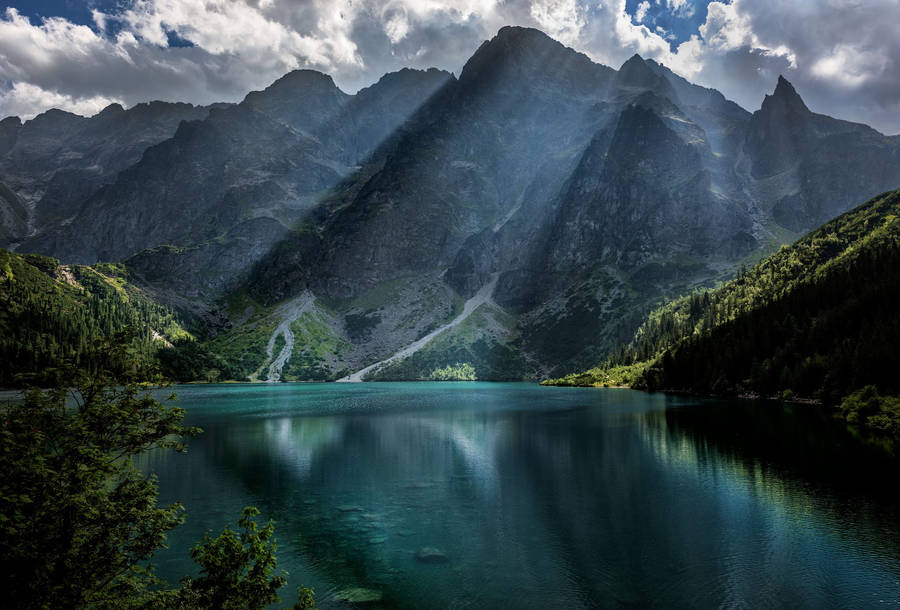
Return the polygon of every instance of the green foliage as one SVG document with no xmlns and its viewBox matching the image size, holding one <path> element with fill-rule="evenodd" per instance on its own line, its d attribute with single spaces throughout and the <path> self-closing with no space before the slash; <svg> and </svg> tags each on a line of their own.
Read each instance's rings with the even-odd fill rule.
<svg viewBox="0 0 900 610">
<path fill-rule="evenodd" d="M 890 434 L 900 436 L 900 397 L 880 396 L 875 386 L 869 385 L 847 396 L 840 405 L 841 414 L 848 423 L 861 425 Z"/>
<path fill-rule="evenodd" d="M 429 379 L 435 381 L 474 381 L 477 379 L 475 369 L 469 362 L 465 363 L 458 363 L 433 370 L 429 376 Z"/>
<path fill-rule="evenodd" d="M 122 334 L 97 341 L 87 359 L 94 365 L 90 369 L 68 366 L 56 370 L 52 389 L 27 389 L 21 401 L 0 406 L 0 559 L 0 582 L 6 606 L 16 608 L 264 608 L 277 599 L 276 590 L 285 583 L 282 576 L 274 576 L 276 547 L 271 522 L 260 529 L 253 520 L 257 509 L 246 509 L 239 523 L 241 534 L 227 530 L 216 539 L 207 537 L 192 550 L 192 556 L 201 566 L 202 574 L 198 579 L 185 578 L 180 589 L 170 590 L 155 576 L 148 563 L 155 551 L 164 546 L 167 532 L 185 519 L 181 503 L 158 508 L 156 480 L 144 477 L 134 466 L 132 457 L 152 449 L 185 450 L 184 440 L 200 432 L 182 425 L 183 409 L 158 402 L 149 389 L 135 382 L 152 377 L 152 368 L 140 356 L 129 336 Z M 311 590 L 300 589 L 297 608 L 315 608 Z"/>
<path fill-rule="evenodd" d="M 267 344 L 278 323 L 268 310 L 260 310 L 250 321 L 216 337 L 204 343 L 201 349 L 220 362 L 216 368 L 228 372 L 226 378 L 244 380 L 260 369 L 265 362 Z M 277 347 L 273 354 L 277 354 L 280 347 Z"/>
<path fill-rule="evenodd" d="M 181 607 L 215 610 L 242 610 L 248 608 L 263 608 L 280 601 L 277 592 L 285 583 L 285 576 L 273 574 L 276 566 L 276 544 L 274 538 L 274 524 L 270 521 L 260 529 L 254 518 L 259 512 L 255 507 L 246 507 L 238 523 L 241 532 L 236 532 L 228 527 L 217 537 L 213 538 L 208 534 L 191 551 L 191 556 L 201 567 L 201 575 L 196 578 L 187 577 L 182 580 L 182 587 L 177 596 L 177 605 Z M 302 589 L 299 593 L 302 603 L 309 603 L 311 592 L 305 593 Z"/>
<path fill-rule="evenodd" d="M 3 465 L 0 481 L 0 555 L 5 559 L 0 581 L 6 603 L 23 608 L 35 607 L 136 606 L 149 597 L 149 587 L 157 583 L 152 574 L 140 565 L 165 543 L 165 533 L 183 520 L 181 504 L 156 507 L 156 482 L 139 474 L 130 458 L 152 448 L 184 449 L 183 440 L 198 431 L 181 425 L 183 410 L 161 404 L 133 381 L 144 373 L 138 364 L 123 371 L 119 365 L 129 359 L 129 348 L 116 341 L 100 341 L 92 360 L 98 365 L 91 371 L 69 368 L 59 372 L 56 387 L 50 390 L 28 390 L 20 404 L 8 404 L 0 408 L 0 459 Z"/>
<path fill-rule="evenodd" d="M 328 366 L 329 362 L 339 361 L 342 353 L 352 347 L 348 342 L 340 337 L 329 323 L 326 311 L 317 306 L 316 310 L 304 312 L 291 325 L 295 341 L 293 351 L 282 372 L 282 378 L 287 381 L 305 381 L 334 379 L 335 375 Z"/>
<path fill-rule="evenodd" d="M 167 379 L 179 382 L 186 382 L 200 380 L 211 381 L 210 375 L 214 370 L 219 372 L 215 380 L 222 379 L 243 379 L 247 376 L 241 370 L 233 366 L 201 343 L 192 339 L 187 338 L 174 342 L 171 348 L 161 349 L 157 352 L 157 356 L 163 376 Z"/>
<path fill-rule="evenodd" d="M 132 346 L 144 360 L 152 360 L 166 341 L 188 340 L 188 336 L 175 316 L 170 310 L 153 302 L 124 278 L 124 268 L 118 265 L 99 265 L 95 268 L 80 266 L 63 266 L 55 259 L 33 255 L 19 255 L 0 249 L 0 340 L 0 386 L 19 386 L 25 383 L 52 384 L 55 371 L 68 362 L 89 369 L 95 366 L 90 360 L 94 340 L 128 328 L 133 329 Z"/>
<path fill-rule="evenodd" d="M 571 386 L 616 387 L 635 387 L 639 386 L 649 364 L 644 361 L 630 365 L 622 365 L 610 367 L 596 367 L 580 373 L 575 373 L 559 378 L 541 381 L 541 385 Z"/>
</svg>

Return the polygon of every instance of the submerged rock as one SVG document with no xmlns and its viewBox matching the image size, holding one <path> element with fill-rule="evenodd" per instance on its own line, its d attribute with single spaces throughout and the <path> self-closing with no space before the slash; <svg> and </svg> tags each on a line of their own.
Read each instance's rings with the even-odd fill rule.
<svg viewBox="0 0 900 610">
<path fill-rule="evenodd" d="M 379 590 L 360 587 L 344 589 L 336 594 L 334 600 L 353 605 L 361 605 L 378 603 L 383 600 L 383 593 Z"/>
<path fill-rule="evenodd" d="M 416 560 L 422 563 L 435 564 L 447 563 L 449 560 L 445 553 L 434 547 L 422 547 L 416 555 Z"/>
</svg>

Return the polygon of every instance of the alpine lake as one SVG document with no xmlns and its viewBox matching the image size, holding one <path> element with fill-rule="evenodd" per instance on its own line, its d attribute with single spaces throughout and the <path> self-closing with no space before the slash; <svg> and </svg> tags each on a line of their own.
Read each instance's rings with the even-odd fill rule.
<svg viewBox="0 0 900 610">
<path fill-rule="evenodd" d="M 412 383 L 230 384 L 175 387 L 188 424 L 204 429 L 184 454 L 159 450 L 142 457 L 138 467 L 159 477 L 160 503 L 183 502 L 188 520 L 169 535 L 169 547 L 153 558 L 159 574 L 173 583 L 194 569 L 188 549 L 207 532 L 214 534 L 235 523 L 244 505 L 260 508 L 259 522 L 276 521 L 279 570 L 287 573 L 289 583 L 280 592 L 284 607 L 293 603 L 297 586 L 313 587 L 319 607 L 450 608 L 718 607 L 864 608 L 900 605 L 900 464 L 896 446 L 857 434 L 816 407 L 760 401 L 699 399 L 618 389 L 549 388 L 527 383 Z"/>
</svg>

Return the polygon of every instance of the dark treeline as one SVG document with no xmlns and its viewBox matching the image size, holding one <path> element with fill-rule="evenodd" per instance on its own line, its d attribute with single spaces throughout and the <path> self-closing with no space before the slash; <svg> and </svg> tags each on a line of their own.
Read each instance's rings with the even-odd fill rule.
<svg viewBox="0 0 900 610">
<path fill-rule="evenodd" d="M 900 343 L 900 238 L 894 236 L 877 249 L 864 250 L 847 263 L 798 286 L 780 299 L 761 305 L 707 331 L 688 337 L 673 349 L 665 351 L 657 366 L 647 370 L 647 383 L 653 386 L 719 394 L 752 391 L 769 395 L 786 391 L 805 396 L 815 396 L 829 404 L 835 403 L 851 392 L 866 385 L 876 385 L 882 392 L 900 393 L 900 382 L 897 378 L 896 348 Z"/>
</svg>

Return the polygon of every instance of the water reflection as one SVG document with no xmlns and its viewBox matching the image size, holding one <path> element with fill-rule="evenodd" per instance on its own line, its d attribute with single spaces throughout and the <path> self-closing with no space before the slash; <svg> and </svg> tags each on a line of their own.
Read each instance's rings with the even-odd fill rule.
<svg viewBox="0 0 900 610">
<path fill-rule="evenodd" d="M 250 502 L 278 521 L 280 564 L 291 571 L 290 583 L 312 583 L 326 608 L 332 594 L 346 587 L 377 588 L 389 607 L 492 607 L 513 602 L 517 607 L 584 607 L 621 605 L 841 607 L 900 600 L 900 534 L 896 485 L 884 485 L 885 473 L 896 474 L 896 462 L 821 418 L 747 403 L 699 403 L 637 392 L 553 390 L 518 384 L 383 384 L 353 387 L 329 386 L 246 389 L 183 397 L 190 416 L 206 430 L 185 456 L 155 454 L 144 466 L 159 473 L 164 496 L 185 500 L 194 522 L 173 538 L 172 551 L 163 558 L 163 569 L 179 575 L 187 564 L 174 556 L 208 527 L 218 529 Z M 434 548 L 446 562 L 421 562 L 423 548 Z"/>
</svg>

